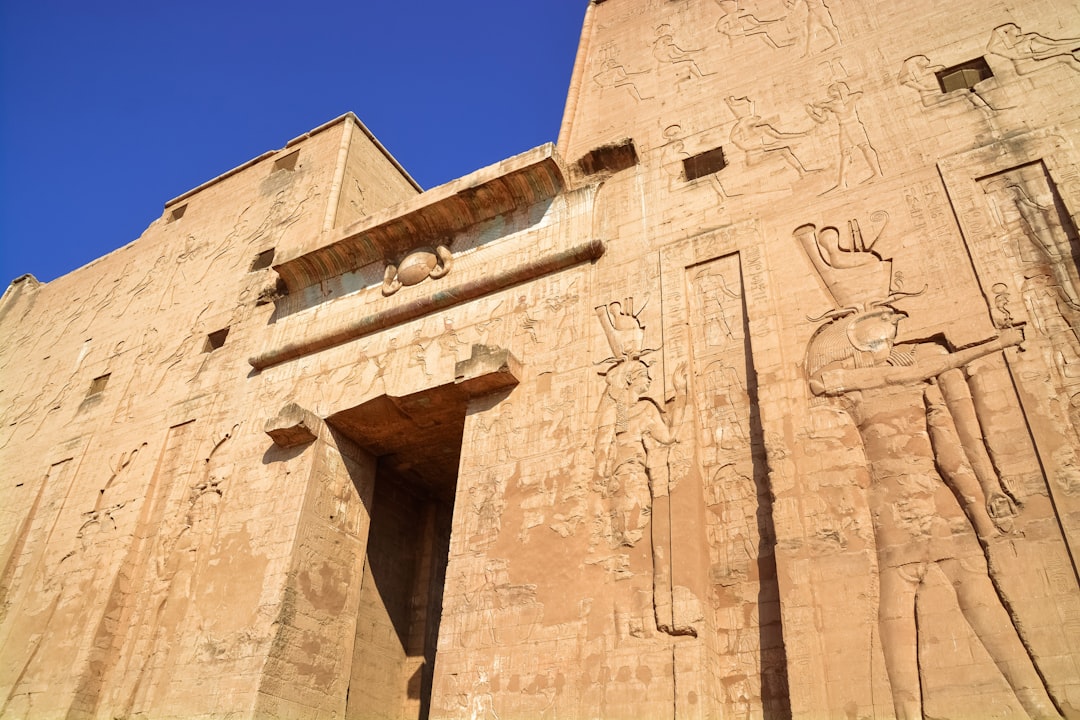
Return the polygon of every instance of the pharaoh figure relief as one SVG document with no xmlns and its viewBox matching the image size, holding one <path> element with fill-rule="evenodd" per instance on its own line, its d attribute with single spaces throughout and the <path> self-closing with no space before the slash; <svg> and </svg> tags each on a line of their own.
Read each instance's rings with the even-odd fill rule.
<svg viewBox="0 0 1080 720">
<path fill-rule="evenodd" d="M 913 294 L 893 290 L 891 260 L 880 257 L 860 235 L 853 220 L 846 235 L 834 227 L 802 226 L 793 231 L 837 305 L 811 338 L 806 357 L 806 374 L 815 402 L 830 403 L 847 413 L 858 430 L 869 469 L 867 500 L 874 527 L 880 595 L 877 626 L 896 713 L 899 719 L 922 718 L 926 678 L 920 676 L 917 601 L 930 582 L 944 580 L 953 591 L 958 609 L 999 670 L 1021 706 L 1033 718 L 1061 717 L 1018 631 L 1018 620 L 999 596 L 986 556 L 988 543 L 1011 530 L 1019 503 L 1003 487 L 986 448 L 964 367 L 976 360 L 1018 346 L 1024 339 L 1024 327 L 1004 327 L 996 338 L 956 351 L 937 341 L 902 342 L 900 325 L 908 315 L 894 305 Z"/>
<path fill-rule="evenodd" d="M 673 635 L 695 635 L 695 628 L 673 617 L 670 575 L 671 541 L 671 518 L 666 500 L 673 483 L 673 447 L 680 441 L 676 434 L 686 415 L 687 386 L 683 367 L 676 370 L 674 382 L 676 395 L 673 410 L 666 418 L 659 405 L 648 395 L 652 379 L 645 357 L 657 350 L 644 348 L 644 328 L 634 310 L 633 298 L 595 308 L 613 355 L 604 362 L 610 366 L 602 373 L 607 383 L 597 410 L 596 463 L 593 486 L 599 497 L 598 532 L 610 555 L 608 564 L 616 568 L 616 580 L 627 580 L 636 587 L 625 607 L 616 606 L 620 633 L 643 637 L 651 633 L 644 623 L 648 608 L 639 607 L 642 596 L 636 579 L 652 576 L 652 612 L 657 630 Z"/>
</svg>

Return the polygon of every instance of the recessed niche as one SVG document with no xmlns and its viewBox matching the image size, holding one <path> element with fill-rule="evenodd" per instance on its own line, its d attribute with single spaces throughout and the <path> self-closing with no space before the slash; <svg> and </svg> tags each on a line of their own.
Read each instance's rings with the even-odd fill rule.
<svg viewBox="0 0 1080 720">
<path fill-rule="evenodd" d="M 272 264 L 275 254 L 275 248 L 271 248 L 258 253 L 258 254 L 253 261 L 249 271 L 255 271 L 264 269 L 268 267 Z"/>
<path fill-rule="evenodd" d="M 184 215 L 187 208 L 187 204 L 183 204 L 175 207 L 171 209 L 168 215 L 168 221 L 171 222 L 181 219 Z"/>
<path fill-rule="evenodd" d="M 682 160 L 687 181 L 691 181 L 719 171 L 725 167 L 726 163 L 721 146 Z"/>
<path fill-rule="evenodd" d="M 628 138 L 620 141 L 595 148 L 578 160 L 577 164 L 582 173 L 586 175 L 593 175 L 601 172 L 614 173 L 635 166 L 638 162 L 638 156 L 632 139 Z"/>
<path fill-rule="evenodd" d="M 273 172 L 276 172 L 281 170 L 292 171 L 296 168 L 300 150 L 296 150 L 288 154 L 274 160 Z"/>
<path fill-rule="evenodd" d="M 220 348 L 224 345 L 230 329 L 227 327 L 217 331 L 209 333 L 204 348 L 204 352 L 208 353 Z"/>
<path fill-rule="evenodd" d="M 993 73 L 983 57 L 980 57 L 942 70 L 935 73 L 943 92 L 947 93 L 957 90 L 971 90 L 980 82 L 989 78 L 993 77 Z"/>
<path fill-rule="evenodd" d="M 104 391 L 109 379 L 110 374 L 104 374 L 93 379 L 86 397 L 97 395 Z"/>
</svg>

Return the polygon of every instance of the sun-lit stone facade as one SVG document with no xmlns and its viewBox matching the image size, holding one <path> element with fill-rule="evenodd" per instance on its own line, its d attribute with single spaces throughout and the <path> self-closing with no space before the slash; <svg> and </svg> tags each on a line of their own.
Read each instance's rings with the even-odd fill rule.
<svg viewBox="0 0 1080 720">
<path fill-rule="evenodd" d="M 559 139 L 424 193 L 352 114 L 335 120 L 172 201 L 138 240 L 52 283 L 15 279 L 0 302 L 0 717 L 33 718 L 1080 718 L 1080 235 L 1080 7 L 1068 1 L 595 0 L 588 7 Z"/>
</svg>

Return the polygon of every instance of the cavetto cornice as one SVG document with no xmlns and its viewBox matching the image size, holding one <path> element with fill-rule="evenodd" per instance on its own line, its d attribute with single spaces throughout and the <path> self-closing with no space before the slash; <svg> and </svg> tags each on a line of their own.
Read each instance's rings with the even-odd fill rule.
<svg viewBox="0 0 1080 720">
<path fill-rule="evenodd" d="M 590 207 L 596 190 L 594 184 L 567 191 L 566 168 L 552 144 L 547 144 L 431 190 L 339 230 L 326 233 L 275 266 L 284 287 L 262 348 L 248 362 L 258 370 L 324 350 L 423 316 L 602 256 L 606 244 L 592 235 Z"/>
<path fill-rule="evenodd" d="M 315 239 L 311 245 L 300 248 L 274 266 L 290 294 L 357 270 L 372 263 L 392 260 L 417 247 L 428 245 L 449 245 L 454 236 L 490 219 L 532 206 L 556 196 L 565 188 L 565 168 L 553 145 L 549 143 L 440 186 L 369 216 L 351 225 Z"/>
</svg>

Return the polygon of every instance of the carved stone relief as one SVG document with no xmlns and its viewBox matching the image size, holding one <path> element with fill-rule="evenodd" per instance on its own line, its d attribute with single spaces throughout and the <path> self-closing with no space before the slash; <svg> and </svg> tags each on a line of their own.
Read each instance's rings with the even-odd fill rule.
<svg viewBox="0 0 1080 720">
<path fill-rule="evenodd" d="M 871 172 L 857 182 L 867 182 L 881 176 L 882 172 L 876 151 L 872 145 L 865 126 L 858 113 L 857 103 L 863 92 L 851 90 L 846 82 L 836 82 L 828 87 L 828 97 L 811 103 L 806 106 L 807 113 L 814 121 L 820 124 L 828 123 L 831 119 L 836 121 L 839 151 L 838 179 L 833 189 L 849 187 L 849 169 L 852 163 L 859 163 Z"/>
<path fill-rule="evenodd" d="M 649 75 L 652 70 L 634 71 L 627 70 L 625 66 L 621 64 L 615 56 L 611 54 L 601 60 L 597 70 L 592 77 L 593 82 L 602 89 L 613 89 L 624 88 L 635 101 L 639 102 L 653 98 L 642 94 L 634 78 Z"/>
<path fill-rule="evenodd" d="M 57 710 L 54 704 L 78 679 L 69 669 L 81 668 L 94 649 L 93 642 L 114 577 L 118 545 L 125 540 L 117 529 L 129 525 L 131 510 L 126 502 L 105 501 L 106 492 L 99 492 L 93 509 L 78 511 L 77 498 L 81 493 L 73 471 L 70 483 L 49 482 L 34 520 L 51 526 L 44 537 L 68 539 L 67 553 L 60 542 L 54 548 L 31 548 L 29 562 L 22 567 L 23 591 L 15 606 L 14 624 L 6 629 L 0 644 L 0 656 L 12 659 L 2 665 L 0 684 L 5 690 L 0 711 L 5 717 L 31 717 L 54 714 Z M 138 450 L 115 459 L 111 477 L 97 484 L 106 487 L 131 466 L 138 454 Z M 50 659 L 69 658 L 70 666 L 58 667 Z M 58 472 L 56 481 L 65 476 Z"/>
<path fill-rule="evenodd" d="M 718 671 L 724 679 L 721 698 L 728 713 L 747 713 L 770 703 L 770 691 L 763 687 L 764 678 L 784 670 L 778 659 L 761 654 L 759 605 L 762 595 L 761 582 L 769 580 L 760 569 L 760 557 L 771 555 L 772 533 L 762 525 L 762 512 L 768 512 L 765 470 L 761 433 L 752 423 L 751 391 L 753 383 L 747 361 L 748 333 L 740 256 L 730 255 L 686 269 L 688 305 L 698 460 L 703 468 L 703 487 L 709 555 L 709 579 L 712 586 L 711 604 L 714 612 L 718 646 L 723 652 Z"/>
<path fill-rule="evenodd" d="M 436 248 L 424 247 L 412 250 L 396 263 L 388 261 L 385 268 L 382 289 L 383 296 L 389 296 L 397 292 L 400 288 L 415 285 L 429 278 L 438 279 L 447 275 L 453 266 L 453 255 L 449 248 L 439 244 Z"/>
<path fill-rule="evenodd" d="M 806 136 L 809 132 L 784 132 L 776 129 L 757 114 L 754 101 L 746 97 L 728 97 L 725 101 L 737 119 L 730 132 L 730 140 L 734 145 L 745 153 L 747 167 L 752 167 L 770 158 L 780 158 L 802 178 L 809 172 L 818 172 L 821 168 L 807 169 L 793 152 L 790 140 Z"/>
<path fill-rule="evenodd" d="M 822 0 L 784 0 L 792 16 L 805 12 L 804 50 L 803 57 L 809 56 L 813 52 L 823 52 L 839 45 L 841 41 L 839 31 L 832 16 L 829 6 Z M 802 6 L 801 12 L 798 6 Z"/>
<path fill-rule="evenodd" d="M 1034 32 L 1024 33 L 1019 26 L 1013 23 L 1007 23 L 994 28 L 986 49 L 992 53 L 1011 60 L 1017 73 L 1023 75 L 1057 64 L 1063 64 L 1075 71 L 1080 72 L 1080 38 L 1071 38 L 1055 39 Z"/>
<path fill-rule="evenodd" d="M 11 610 L 18 607 L 26 591 L 27 580 L 32 579 L 39 571 L 45 549 L 42 543 L 34 539 L 51 530 L 50 525 L 55 521 L 70 483 L 68 479 L 77 464 L 71 458 L 52 464 L 43 475 L 31 506 L 27 510 L 12 538 L 12 544 L 5 548 L 3 574 L 0 579 L 0 648 L 5 644 L 12 628 L 4 623 Z"/>
<path fill-rule="evenodd" d="M 596 413 L 597 433 L 595 447 L 596 468 L 593 484 L 599 505 L 595 528 L 609 555 L 606 561 L 618 576 L 651 576 L 655 628 L 671 635 L 697 634 L 693 626 L 673 619 L 670 571 L 672 520 L 667 501 L 675 475 L 672 447 L 679 441 L 673 428 L 681 427 L 686 409 L 687 382 L 684 369 L 676 371 L 674 408 L 669 420 L 664 417 L 656 401 L 648 395 L 652 379 L 644 358 L 656 350 L 645 347 L 645 329 L 638 318 L 643 308 L 635 311 L 633 297 L 595 308 L 612 354 L 604 375 L 606 386 Z M 625 607 L 628 617 L 640 617 L 639 608 Z M 626 630 L 632 634 L 645 631 L 630 625 Z M 644 538 L 645 552 L 636 549 Z"/>
<path fill-rule="evenodd" d="M 692 156 L 686 150 L 686 141 L 683 128 L 678 124 L 665 127 L 663 134 L 667 141 L 660 149 L 661 163 L 662 170 L 667 177 L 668 190 L 672 193 L 693 188 L 696 183 L 687 181 L 684 165 L 684 161 Z M 729 193 L 722 184 L 717 173 L 713 172 L 699 179 L 700 182 L 706 182 L 716 193 L 719 201 L 722 205 L 725 198 L 734 197 L 737 193 Z"/>
<path fill-rule="evenodd" d="M 851 417 L 859 432 L 870 473 L 868 498 L 877 548 L 879 585 L 878 629 L 897 717 L 922 717 L 927 678 L 921 676 L 917 654 L 923 629 L 916 626 L 916 604 L 931 578 L 943 576 L 951 585 L 960 611 L 1001 672 L 1021 705 L 1033 717 L 1056 717 L 1057 710 L 1018 630 L 1018 619 L 1002 601 L 988 566 L 988 544 L 1011 531 L 1020 499 L 1008 495 L 988 455 L 971 390 L 962 370 L 975 361 L 1021 344 L 1025 333 L 1019 328 L 1005 328 L 997 338 L 955 352 L 937 341 L 900 342 L 899 324 L 907 315 L 892 305 L 910 293 L 891 291 L 891 264 L 867 247 L 845 255 L 829 253 L 830 242 L 813 244 L 811 228 L 803 226 L 794 231 L 839 306 L 829 322 L 819 327 L 809 344 L 805 366 L 812 394 L 831 399 Z"/>
<path fill-rule="evenodd" d="M 685 677 L 676 683 L 690 688 L 733 717 L 745 712 L 781 716 L 788 712 L 786 662 L 781 629 L 775 612 L 778 600 L 773 549 L 772 511 L 762 430 L 756 411 L 756 377 L 748 359 L 752 336 L 747 305 L 767 306 L 762 276 L 764 266 L 753 225 L 736 225 L 669 246 L 660 253 L 664 364 L 670 368 L 685 368 L 688 378 L 686 423 L 673 450 L 672 475 L 678 478 L 667 499 L 674 515 L 671 584 L 684 602 L 681 613 L 698 603 L 700 656 L 693 665 L 704 669 L 705 678 Z M 665 397 L 674 400 L 677 374 L 665 379 Z M 756 327 L 757 335 L 768 338 L 768 328 Z"/>
<path fill-rule="evenodd" d="M 1080 324 L 1080 279 L 1075 258 L 1080 251 L 1080 238 L 1055 189 L 1051 187 L 1044 167 L 1038 163 L 984 179 L 979 183 L 987 197 L 1003 252 L 1012 259 L 1016 269 L 1013 282 L 1019 286 L 1019 296 L 1036 331 L 1049 341 L 1050 365 L 1058 370 L 1058 383 L 1066 387 L 1080 382 L 1080 341 L 1076 329 Z"/>
<path fill-rule="evenodd" d="M 736 39 L 757 36 L 771 49 L 778 49 L 795 45 L 798 38 L 791 35 L 785 24 L 786 17 L 766 18 L 758 18 L 755 13 L 743 7 L 745 0 L 716 0 L 722 14 L 716 25 L 716 30 L 727 37 L 730 45 L 734 46 Z"/>
<path fill-rule="evenodd" d="M 948 92 L 943 91 L 937 74 L 945 70 L 945 66 L 932 64 L 931 60 L 924 55 L 916 55 L 904 60 L 897 81 L 902 85 L 916 91 L 919 95 L 922 107 L 929 108 L 959 101 L 965 105 L 989 112 L 1004 108 L 994 107 L 977 86 Z"/>
<path fill-rule="evenodd" d="M 670 65 L 670 71 L 674 76 L 675 84 L 677 88 L 683 83 L 715 74 L 715 72 L 704 72 L 698 64 L 697 59 L 704 49 L 685 50 L 677 45 L 674 39 L 674 29 L 669 24 L 661 24 L 655 28 L 655 39 L 653 43 L 653 56 L 661 69 Z"/>
<path fill-rule="evenodd" d="M 208 439 L 204 457 L 194 456 L 200 443 L 195 422 L 187 422 L 169 429 L 156 471 L 147 486 L 136 537 L 125 556 L 121 577 L 145 583 L 151 590 L 129 610 L 132 620 L 125 633 L 115 636 L 120 618 L 107 618 L 95 642 L 97 656 L 92 661 L 100 670 L 82 678 L 82 695 L 121 717 L 165 706 L 170 692 L 168 677 L 185 662 L 219 662 L 243 651 L 231 621 L 219 619 L 222 594 L 246 604 L 253 603 L 251 592 L 259 593 L 259 583 L 249 582 L 237 593 L 237 568 L 258 569 L 259 563 L 242 541 L 243 532 L 218 533 L 221 503 L 234 467 L 223 460 L 222 448 L 235 434 L 239 426 Z M 113 588 L 113 595 L 124 592 L 119 585 Z M 123 607 L 114 600 L 109 607 Z"/>
</svg>

